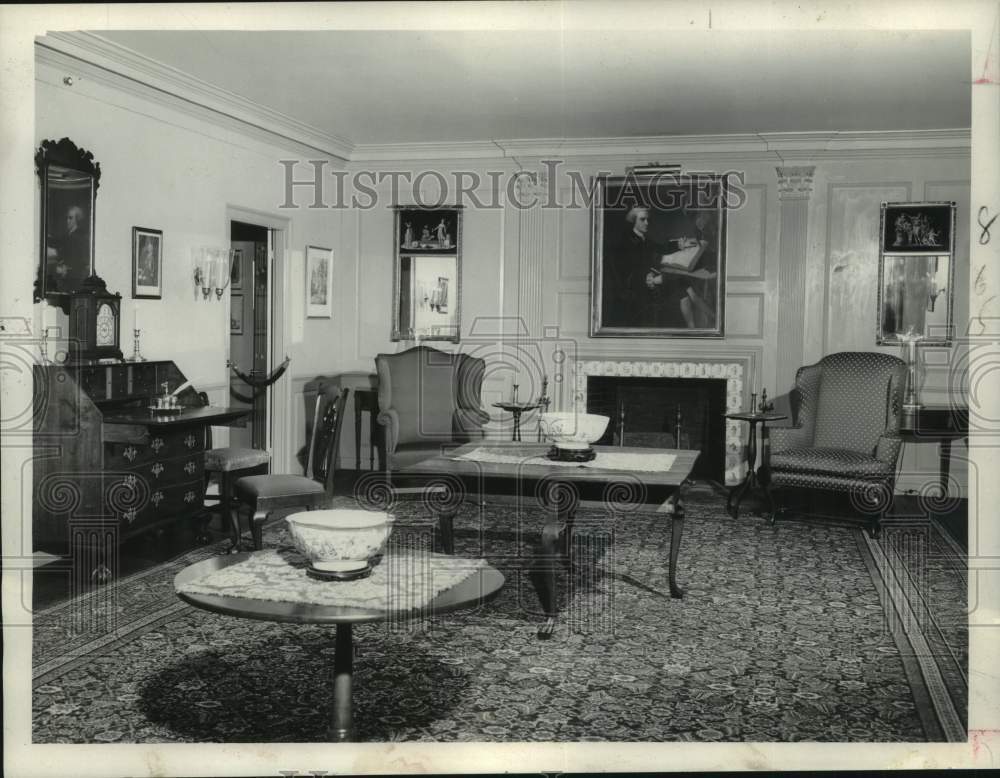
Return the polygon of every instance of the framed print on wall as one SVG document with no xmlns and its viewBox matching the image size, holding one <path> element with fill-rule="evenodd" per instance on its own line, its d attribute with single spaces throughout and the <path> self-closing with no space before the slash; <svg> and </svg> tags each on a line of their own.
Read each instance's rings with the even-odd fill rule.
<svg viewBox="0 0 1000 778">
<path fill-rule="evenodd" d="M 162 231 L 140 227 L 132 227 L 132 296 L 136 299 L 162 299 L 162 258 L 163 238 Z"/>
<path fill-rule="evenodd" d="M 306 310 L 308 318 L 330 318 L 332 314 L 332 249 L 313 246 L 306 246 Z"/>
<path fill-rule="evenodd" d="M 925 203 L 882 203 L 879 266 L 878 272 L 877 345 L 895 345 L 902 342 L 900 336 L 919 336 L 921 345 L 948 346 L 953 341 L 954 251 L 956 208 L 955 202 L 929 202 Z"/>
<path fill-rule="evenodd" d="M 391 340 L 428 340 L 460 342 L 461 282 L 461 208 L 447 208 L 396 207 L 395 242 L 396 247 L 393 272 L 393 310 L 391 328 Z"/>
<path fill-rule="evenodd" d="M 592 298 L 591 335 L 605 337 L 724 337 L 724 317 L 727 217 L 727 178 L 712 174 L 663 173 L 647 176 L 601 177 L 596 180 L 592 208 Z"/>
<path fill-rule="evenodd" d="M 232 263 L 230 288 L 231 292 L 241 291 L 243 287 L 243 272 L 244 254 L 242 249 L 238 248 L 233 250 L 234 254 Z"/>
<path fill-rule="evenodd" d="M 230 335 L 239 335 L 243 333 L 243 321 L 244 315 L 243 296 L 240 294 L 232 294 L 230 301 L 230 318 L 231 316 L 230 331 Z"/>
</svg>

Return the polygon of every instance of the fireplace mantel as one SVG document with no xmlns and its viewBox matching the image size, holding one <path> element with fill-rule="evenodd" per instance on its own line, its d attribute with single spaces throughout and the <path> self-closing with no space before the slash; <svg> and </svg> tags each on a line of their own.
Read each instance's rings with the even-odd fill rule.
<svg viewBox="0 0 1000 778">
<path fill-rule="evenodd" d="M 574 363 L 574 385 L 573 402 L 576 412 L 585 413 L 587 408 L 587 377 L 592 376 L 605 376 L 645 378 L 710 379 L 724 379 L 726 383 L 726 406 L 729 413 L 739 412 L 744 406 L 744 382 L 745 366 L 743 362 L 730 360 L 663 359 L 653 360 L 595 360 L 581 359 Z M 734 485 L 742 479 L 745 469 L 740 422 L 728 421 L 726 425 L 726 460 L 725 479 L 727 485 Z"/>
</svg>

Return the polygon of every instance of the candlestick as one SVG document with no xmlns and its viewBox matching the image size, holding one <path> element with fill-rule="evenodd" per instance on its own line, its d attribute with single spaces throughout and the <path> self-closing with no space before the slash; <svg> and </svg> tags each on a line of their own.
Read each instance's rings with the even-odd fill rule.
<svg viewBox="0 0 1000 778">
<path fill-rule="evenodd" d="M 133 332 L 134 336 L 133 353 L 131 357 L 129 357 L 127 361 L 134 362 L 143 362 L 147 360 L 141 355 L 140 348 L 140 329 L 134 327 Z"/>
<path fill-rule="evenodd" d="M 919 401 L 917 389 L 918 385 L 918 345 L 923 336 L 914 332 L 912 327 L 905 333 L 896 333 L 899 340 L 905 344 L 907 348 L 907 387 L 903 407 L 905 412 L 911 413 L 921 408 L 922 404 Z"/>
</svg>

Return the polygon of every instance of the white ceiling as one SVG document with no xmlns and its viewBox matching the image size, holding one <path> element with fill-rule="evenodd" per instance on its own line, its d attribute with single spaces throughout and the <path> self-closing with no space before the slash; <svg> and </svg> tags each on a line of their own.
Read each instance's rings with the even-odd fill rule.
<svg viewBox="0 0 1000 778">
<path fill-rule="evenodd" d="M 495 139 L 585 138 L 796 131 L 911 130 L 970 127 L 970 46 L 967 32 L 909 31 L 806 32 L 802 31 L 686 32 L 636 30 L 522 32 L 504 31 L 99 31 L 100 37 L 354 144 L 483 141 Z"/>
</svg>

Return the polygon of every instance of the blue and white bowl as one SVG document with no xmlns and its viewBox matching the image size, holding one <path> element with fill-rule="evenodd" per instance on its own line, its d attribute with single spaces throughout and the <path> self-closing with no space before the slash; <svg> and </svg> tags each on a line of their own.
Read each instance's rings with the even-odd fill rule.
<svg viewBox="0 0 1000 778">
<path fill-rule="evenodd" d="M 602 437 L 610 420 L 608 416 L 571 412 L 548 412 L 540 415 L 539 422 L 542 435 L 559 449 L 570 450 L 585 450 Z"/>
<path fill-rule="evenodd" d="M 394 518 L 390 513 L 355 509 L 330 509 L 294 513 L 285 518 L 293 545 L 316 566 L 326 565 L 330 563 L 355 563 L 362 565 L 381 553 L 390 534 Z"/>
</svg>

